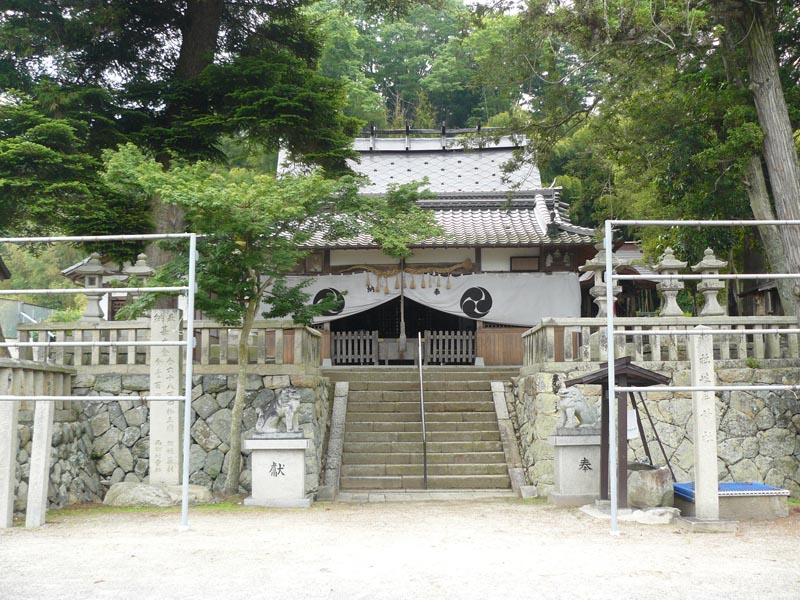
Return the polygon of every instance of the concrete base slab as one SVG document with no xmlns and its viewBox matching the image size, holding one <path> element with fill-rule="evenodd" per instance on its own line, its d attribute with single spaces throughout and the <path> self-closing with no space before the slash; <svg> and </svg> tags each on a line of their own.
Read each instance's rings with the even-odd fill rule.
<svg viewBox="0 0 800 600">
<path fill-rule="evenodd" d="M 599 494 L 561 494 L 554 491 L 547 495 L 548 503 L 562 507 L 579 507 L 593 502 L 597 498 Z"/>
<path fill-rule="evenodd" d="M 717 520 L 709 520 L 699 519 L 695 517 L 681 517 L 676 520 L 678 525 L 682 530 L 699 533 L 735 533 L 738 529 L 738 521 L 721 519 Z"/>
<path fill-rule="evenodd" d="M 769 520 L 781 518 L 788 516 L 788 510 L 787 495 L 759 496 L 719 496 L 719 516 L 725 520 Z M 681 510 L 681 514 L 687 517 L 695 517 L 695 503 L 675 494 L 674 505 Z"/>
<path fill-rule="evenodd" d="M 249 497 L 243 500 L 244 506 L 253 506 L 275 508 L 309 508 L 313 502 L 309 498 L 297 499 L 260 499 Z"/>
</svg>

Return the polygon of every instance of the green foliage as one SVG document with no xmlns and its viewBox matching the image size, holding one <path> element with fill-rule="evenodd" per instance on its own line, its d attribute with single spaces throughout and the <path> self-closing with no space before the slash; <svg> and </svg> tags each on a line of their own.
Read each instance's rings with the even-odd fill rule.
<svg viewBox="0 0 800 600">
<path fill-rule="evenodd" d="M 46 320 L 46 322 L 54 322 L 56 323 L 73 322 L 77 321 L 81 318 L 83 311 L 79 309 L 69 309 L 65 310 L 57 310 L 50 314 Z"/>
<path fill-rule="evenodd" d="M 761 365 L 755 358 L 751 357 L 747 357 L 746 363 L 747 367 L 753 369 L 757 369 L 761 368 Z"/>
<path fill-rule="evenodd" d="M 42 114 L 33 100 L 23 95 L 9 96 L 0 106 L 0 232 L 6 235 L 50 235 L 57 233 L 72 235 L 98 235 L 150 231 L 149 198 L 126 195 L 108 187 L 99 175 L 100 161 L 88 152 L 88 129 L 74 119 L 55 119 Z M 90 244 L 87 248 L 123 260 L 141 251 L 139 244 L 118 244 L 110 245 Z"/>
<path fill-rule="evenodd" d="M 220 136 L 243 134 L 273 150 L 280 140 L 300 160 L 323 165 L 331 172 L 342 170 L 358 122 L 340 113 L 345 94 L 340 83 L 316 74 L 320 37 L 316 27 L 301 11 L 305 1 L 283 0 L 234 0 L 172 4 L 112 0 L 102 5 L 84 0 L 34 0 L 0 13 L 0 90 L 14 85 L 37 99 L 37 109 L 45 116 L 81 123 L 85 130 L 86 150 L 96 158 L 103 150 L 131 140 L 154 151 L 164 163 L 171 154 L 193 159 L 220 157 L 216 146 Z"/>
<path fill-rule="evenodd" d="M 13 275 L 9 280 L 0 281 L 0 289 L 51 289 L 69 287 L 75 287 L 61 274 L 62 270 L 80 261 L 85 255 L 77 248 L 63 244 L 40 246 L 22 247 L 12 244 L 5 244 L 0 250 L 3 260 Z M 18 299 L 32 304 L 65 311 L 76 310 L 81 311 L 85 304 L 85 300 L 82 296 L 73 294 L 37 295 L 21 295 Z"/>
<path fill-rule="evenodd" d="M 393 256 L 406 256 L 408 243 L 442 233 L 433 223 L 432 214 L 419 208 L 415 202 L 420 196 L 419 185 L 398 186 L 382 198 L 358 196 L 358 182 L 350 177 L 331 179 L 318 172 L 304 177 L 278 177 L 242 168 L 225 169 L 205 162 L 189 164 L 175 163 L 169 171 L 130 145 L 106 156 L 106 180 L 118 190 L 137 186 L 141 194 L 158 194 L 164 203 L 179 205 L 185 212 L 188 229 L 203 235 L 198 244 L 197 278 L 201 293 L 196 296 L 197 307 L 213 318 L 229 325 L 241 325 L 245 320 L 254 318 L 260 304 L 267 307 L 264 317 L 282 317 L 290 315 L 298 322 L 307 322 L 329 306 L 306 306 L 307 297 L 302 287 L 288 287 L 283 280 L 310 251 L 314 240 L 331 239 L 367 232 Z M 185 276 L 187 261 L 185 257 L 169 265 L 151 281 L 154 285 Z"/>
</svg>

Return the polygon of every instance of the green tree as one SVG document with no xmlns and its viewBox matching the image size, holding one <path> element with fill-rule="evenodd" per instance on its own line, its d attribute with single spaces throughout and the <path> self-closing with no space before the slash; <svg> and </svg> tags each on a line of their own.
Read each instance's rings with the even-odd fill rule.
<svg viewBox="0 0 800 600">
<path fill-rule="evenodd" d="M 535 158 L 548 169 L 549 161 L 574 170 L 580 163 L 558 155 L 558 143 L 586 124 L 590 137 L 579 145 L 600 153 L 602 161 L 580 159 L 583 167 L 597 163 L 596 179 L 609 181 L 611 187 L 595 201 L 592 211 L 599 220 L 613 204 L 615 216 L 674 216 L 702 218 L 722 217 L 793 218 L 800 209 L 800 197 L 795 190 L 797 155 L 792 133 L 797 124 L 797 67 L 792 61 L 798 42 L 796 10 L 791 2 L 588 2 L 577 5 L 542 0 L 529 2 L 527 11 L 519 17 L 518 54 L 526 58 L 536 79 L 547 84 L 528 106 L 529 116 L 522 128 L 529 133 Z M 788 228 L 760 231 L 772 268 L 777 271 L 797 270 L 797 233 Z M 539 48 L 554 48 L 555 63 L 539 60 Z M 697 245 L 706 232 L 683 238 Z M 791 300 L 783 285 L 784 306 L 791 311 Z M 558 93 L 574 100 L 559 103 Z M 730 238 L 715 243 L 730 246 Z M 553 69 L 562 62 L 568 69 Z"/>
<path fill-rule="evenodd" d="M 432 221 L 432 213 L 420 209 L 415 202 L 420 195 L 416 185 L 403 186 L 389 192 L 385 198 L 359 197 L 357 183 L 353 178 L 327 179 L 318 173 L 307 176 L 281 178 L 241 168 L 225 169 L 203 162 L 192 164 L 176 164 L 168 171 L 129 145 L 107 158 L 108 176 L 124 187 L 135 181 L 148 193 L 158 193 L 165 203 L 178 205 L 185 211 L 188 229 L 203 235 L 198 246 L 197 281 L 201 292 L 196 296 L 197 308 L 224 324 L 239 328 L 238 363 L 238 382 L 245 382 L 248 368 L 247 342 L 254 321 L 260 313 L 267 317 L 291 316 L 296 322 L 307 323 L 316 315 L 331 307 L 324 305 L 308 305 L 303 286 L 289 287 L 284 279 L 308 253 L 314 238 L 334 239 L 362 232 L 370 233 L 381 246 L 396 254 L 412 242 L 441 233 Z M 230 462 L 224 490 L 230 495 L 238 492 L 241 457 L 242 417 L 245 399 L 245 385 L 238 385 L 232 412 Z M 184 255 L 156 277 L 174 277 L 185 273 L 187 262 Z"/>
</svg>

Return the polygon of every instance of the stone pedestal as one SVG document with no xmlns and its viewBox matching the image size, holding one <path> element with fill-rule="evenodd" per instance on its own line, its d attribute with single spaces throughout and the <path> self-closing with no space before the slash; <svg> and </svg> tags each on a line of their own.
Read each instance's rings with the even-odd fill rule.
<svg viewBox="0 0 800 600">
<path fill-rule="evenodd" d="M 554 446 L 554 467 L 555 487 L 548 497 L 550 503 L 562 506 L 580 506 L 592 502 L 600 497 L 600 469 L 601 441 L 599 428 L 559 428 L 555 436 L 550 436 L 547 441 Z"/>
<path fill-rule="evenodd" d="M 312 501 L 305 496 L 305 452 L 309 445 L 309 440 L 298 437 L 294 434 L 286 433 L 266 434 L 262 437 L 245 440 L 244 448 L 252 451 L 252 496 L 244 500 L 245 506 L 292 507 L 309 507 Z"/>
</svg>

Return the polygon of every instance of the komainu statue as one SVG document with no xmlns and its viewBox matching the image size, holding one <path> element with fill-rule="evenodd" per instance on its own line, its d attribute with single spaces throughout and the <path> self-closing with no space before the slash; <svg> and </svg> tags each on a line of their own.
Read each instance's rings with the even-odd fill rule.
<svg viewBox="0 0 800 600">
<path fill-rule="evenodd" d="M 559 390 L 559 407 L 558 411 L 559 415 L 557 427 L 562 428 L 595 427 L 599 425 L 599 419 L 597 411 L 587 400 L 581 391 L 576 387 L 570 387 Z"/>
<path fill-rule="evenodd" d="M 279 431 L 280 421 L 285 422 L 285 432 L 295 432 L 297 428 L 295 421 L 295 415 L 300 403 L 300 395 L 297 389 L 292 387 L 287 387 L 280 392 L 277 396 L 270 401 L 255 407 L 257 418 L 255 429 L 257 433 L 276 433 Z"/>
</svg>

